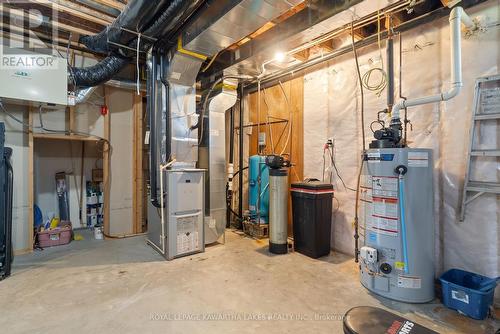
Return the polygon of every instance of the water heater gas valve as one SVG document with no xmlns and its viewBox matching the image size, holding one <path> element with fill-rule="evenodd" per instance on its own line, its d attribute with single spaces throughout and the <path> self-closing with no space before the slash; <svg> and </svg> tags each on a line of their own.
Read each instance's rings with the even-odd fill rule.
<svg viewBox="0 0 500 334">
<path fill-rule="evenodd" d="M 360 254 L 361 258 L 366 262 L 364 263 L 376 263 L 377 261 L 377 249 L 370 247 L 366 246 L 362 246 L 360 250 Z"/>
</svg>

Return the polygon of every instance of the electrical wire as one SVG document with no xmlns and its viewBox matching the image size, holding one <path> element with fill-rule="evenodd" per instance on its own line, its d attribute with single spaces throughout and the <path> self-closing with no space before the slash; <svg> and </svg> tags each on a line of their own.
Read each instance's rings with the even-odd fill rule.
<svg viewBox="0 0 500 334">
<path fill-rule="evenodd" d="M 266 106 L 266 121 L 270 139 L 271 149 L 273 156 L 275 153 L 275 147 L 273 142 L 273 138 L 272 127 L 270 126 L 269 119 L 270 119 L 269 112 L 269 105 L 267 101 L 266 90 L 264 89 L 262 89 L 263 94 L 264 102 Z"/>
<path fill-rule="evenodd" d="M 363 76 L 361 81 L 363 85 L 367 90 L 375 92 L 375 95 L 379 98 L 386 87 L 388 82 L 387 74 L 384 68 L 382 53 L 381 49 L 380 26 L 380 9 L 377 12 L 377 41 L 380 55 L 381 67 L 374 67 L 368 70 Z M 377 73 L 379 74 L 380 78 L 378 82 L 372 83 L 373 74 Z"/>
<path fill-rule="evenodd" d="M 365 72 L 362 78 L 362 83 L 365 88 L 370 91 L 373 91 L 377 97 L 380 97 L 382 93 L 387 86 L 387 75 L 384 69 L 379 67 L 374 67 Z M 379 73 L 381 79 L 377 82 L 373 83 L 372 77 L 374 73 Z"/>
<path fill-rule="evenodd" d="M 22 125 L 22 127 L 28 130 L 27 132 L 32 131 L 35 129 L 40 129 L 47 132 L 55 133 L 59 133 L 67 135 L 77 135 L 89 137 L 93 137 L 97 139 L 101 142 L 106 144 L 108 148 L 98 151 L 105 152 L 111 149 L 111 146 L 109 140 L 99 136 L 84 132 L 74 131 L 57 130 L 49 129 L 44 127 L 41 113 L 42 107 L 39 107 L 39 114 L 40 126 L 33 126 L 19 119 L 15 116 L 8 112 L 0 100 L 0 109 L 10 118 L 18 123 Z"/>
<path fill-rule="evenodd" d="M 325 150 L 323 150 L 323 162 L 322 177 L 322 182 L 324 182 L 325 176 L 326 165 L 325 154 Z"/>
<path fill-rule="evenodd" d="M 84 132 L 74 131 L 58 130 L 46 128 L 43 123 L 42 112 L 42 106 L 39 106 L 39 116 L 40 126 L 39 128 L 47 132 L 64 134 L 68 135 L 72 135 L 73 134 L 82 136 L 93 137 L 98 139 L 110 145 L 110 141 L 102 137 L 92 134 Z"/>
<path fill-rule="evenodd" d="M 355 191 L 357 190 L 347 186 L 346 185 L 343 179 L 340 174 L 335 162 L 335 160 L 333 154 L 333 147 L 329 148 L 326 149 L 329 153 L 331 159 L 331 163 L 335 171 L 338 178 L 339 178 L 345 189 L 353 191 Z"/>
<path fill-rule="evenodd" d="M 340 206 L 340 201 L 335 197 L 333 197 L 333 201 L 334 199 L 337 203 L 337 207 L 335 210 L 335 207 L 333 212 L 334 214 L 340 210 L 341 204 Z"/>
<path fill-rule="evenodd" d="M 23 126 L 23 128 L 27 128 L 29 132 L 30 131 L 33 131 L 33 129 L 38 129 L 42 128 L 38 126 L 34 126 L 30 125 L 22 120 L 19 119 L 15 116 L 6 110 L 6 109 L 1 101 L 0 102 L 0 109 L 2 109 L 3 113 L 4 113 L 10 118 Z"/>
<path fill-rule="evenodd" d="M 211 66 L 214 62 L 218 55 L 219 55 L 220 51 L 218 52 L 213 56 L 209 62 L 201 71 L 203 73 L 207 71 Z"/>
<path fill-rule="evenodd" d="M 240 169 L 233 174 L 233 180 L 235 176 L 241 172 L 249 168 L 248 166 L 247 166 L 243 168 L 241 169 Z"/>
</svg>

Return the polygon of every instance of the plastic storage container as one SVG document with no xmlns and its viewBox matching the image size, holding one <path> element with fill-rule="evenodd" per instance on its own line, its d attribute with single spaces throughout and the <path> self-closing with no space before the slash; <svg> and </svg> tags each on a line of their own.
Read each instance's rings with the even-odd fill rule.
<svg viewBox="0 0 500 334">
<path fill-rule="evenodd" d="M 492 304 L 497 280 L 473 273 L 457 269 L 451 269 L 443 274 L 440 278 L 442 285 L 442 298 L 443 304 L 449 308 L 454 309 L 472 318 L 480 320 L 486 318 L 490 305 Z"/>
<path fill-rule="evenodd" d="M 291 185 L 294 249 L 303 254 L 313 258 L 317 258 L 330 254 L 330 248 L 333 188 L 332 184 L 327 184 L 316 181 L 309 182 L 295 183 Z"/>
<path fill-rule="evenodd" d="M 68 244 L 71 240 L 72 229 L 70 224 L 65 226 L 61 227 L 51 230 L 47 230 L 38 232 L 38 239 L 40 247 L 44 248 Z"/>
</svg>

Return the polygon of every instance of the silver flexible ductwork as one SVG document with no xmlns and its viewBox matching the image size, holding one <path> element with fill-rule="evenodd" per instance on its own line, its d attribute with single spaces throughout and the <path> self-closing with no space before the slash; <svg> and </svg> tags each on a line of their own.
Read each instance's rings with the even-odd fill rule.
<svg viewBox="0 0 500 334">
<path fill-rule="evenodd" d="M 106 86 L 135 91 L 137 88 L 137 82 L 130 80 L 119 80 L 111 79 L 105 83 Z M 75 100 L 75 104 L 85 103 L 90 97 L 97 88 L 97 85 L 92 87 L 88 87 L 80 90 L 76 93 Z M 140 91 L 146 91 L 145 83 L 140 83 Z"/>
</svg>

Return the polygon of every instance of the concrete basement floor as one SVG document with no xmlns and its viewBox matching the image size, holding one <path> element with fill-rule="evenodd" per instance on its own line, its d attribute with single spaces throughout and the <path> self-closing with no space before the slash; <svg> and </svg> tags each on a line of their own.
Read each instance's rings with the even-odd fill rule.
<svg viewBox="0 0 500 334">
<path fill-rule="evenodd" d="M 492 320 L 475 321 L 445 308 L 440 302 L 416 305 L 395 302 L 369 294 L 359 283 L 357 267 L 349 256 L 334 253 L 317 261 L 297 253 L 280 256 L 269 255 L 266 242 L 252 240 L 229 230 L 226 234 L 226 244 L 208 247 L 204 253 L 167 262 L 148 246 L 143 236 L 118 240 L 96 241 L 88 234 L 85 241 L 74 241 L 69 245 L 52 248 L 17 257 L 14 263 L 13 275 L 0 283 L 0 330 L 4 333 L 203 333 L 342 333 L 342 322 L 339 318 L 350 308 L 359 305 L 373 305 L 393 311 L 441 333 L 494 333 L 499 325 Z M 225 320 L 195 320 L 204 316 L 225 317 Z M 275 320 L 262 320 L 262 316 L 273 316 Z M 288 315 L 296 319 L 285 320 Z"/>
</svg>

